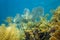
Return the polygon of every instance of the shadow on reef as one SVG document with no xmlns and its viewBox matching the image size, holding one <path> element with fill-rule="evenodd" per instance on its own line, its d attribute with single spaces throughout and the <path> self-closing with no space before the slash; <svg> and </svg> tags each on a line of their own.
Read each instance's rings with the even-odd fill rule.
<svg viewBox="0 0 60 40">
<path fill-rule="evenodd" d="M 50 20 L 47 20 L 48 15 L 45 15 L 44 17 L 44 9 L 40 7 L 37 7 L 32 10 L 32 12 L 29 11 L 29 9 L 25 9 L 24 12 L 24 14 L 22 15 L 17 14 L 14 18 L 12 17 L 7 17 L 5 21 L 5 23 L 8 23 L 8 25 L 4 24 L 1 24 L 0 27 L 0 40 L 60 40 L 60 5 L 56 10 L 52 10 L 53 15 Z"/>
</svg>

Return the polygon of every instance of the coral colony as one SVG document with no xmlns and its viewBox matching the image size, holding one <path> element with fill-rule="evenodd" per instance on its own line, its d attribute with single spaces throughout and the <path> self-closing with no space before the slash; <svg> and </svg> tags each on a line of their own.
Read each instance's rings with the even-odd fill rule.
<svg viewBox="0 0 60 40">
<path fill-rule="evenodd" d="M 48 15 L 49 14 L 44 15 L 44 9 L 41 7 L 39 7 L 33 8 L 32 12 L 28 11 L 30 10 L 26 8 L 25 7 L 24 14 L 20 15 L 21 14 L 18 14 L 14 17 L 7 17 L 5 21 L 5 23 L 0 25 L 0 40 L 60 40 L 60 6 L 56 9 L 51 11 L 52 15 L 53 14 L 51 18 L 49 19 L 51 20 L 47 20 L 48 18 L 47 19 Z M 6 24 L 7 22 L 7 26 Z"/>
</svg>

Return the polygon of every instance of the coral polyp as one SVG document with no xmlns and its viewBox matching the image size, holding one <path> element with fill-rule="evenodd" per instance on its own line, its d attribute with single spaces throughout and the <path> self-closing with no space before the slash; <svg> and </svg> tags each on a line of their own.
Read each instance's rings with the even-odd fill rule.
<svg viewBox="0 0 60 40">
<path fill-rule="evenodd" d="M 42 7 L 38 7 L 34 8 L 33 9 L 31 13 L 30 10 L 26 8 L 25 7 L 24 14 L 20 14 L 22 15 L 18 14 L 14 17 L 7 17 L 5 21 L 5 23 L 7 23 L 7 25 L 5 24 L 1 24 L 0 27 L 0 40 L 60 40 L 60 6 L 55 10 L 54 9 L 53 14 L 51 18 L 49 19 L 51 20 L 47 20 L 49 15 L 49 14 L 44 15 L 44 9 Z"/>
</svg>

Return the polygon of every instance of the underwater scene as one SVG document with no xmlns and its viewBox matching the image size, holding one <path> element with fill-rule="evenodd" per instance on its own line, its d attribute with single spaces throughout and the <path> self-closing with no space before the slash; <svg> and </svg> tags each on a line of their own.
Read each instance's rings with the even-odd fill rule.
<svg viewBox="0 0 60 40">
<path fill-rule="evenodd" d="M 48 0 L 50 1 L 46 0 L 12 0 L 14 1 L 10 0 L 5 0 L 7 1 L 3 0 L 0 0 L 0 40 L 60 40 L 60 0 Z"/>
</svg>

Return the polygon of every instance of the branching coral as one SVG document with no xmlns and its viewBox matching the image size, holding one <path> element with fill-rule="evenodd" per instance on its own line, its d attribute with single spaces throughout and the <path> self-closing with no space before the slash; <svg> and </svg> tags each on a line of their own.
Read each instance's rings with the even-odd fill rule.
<svg viewBox="0 0 60 40">
<path fill-rule="evenodd" d="M 7 29 L 3 24 L 0 28 L 0 40 L 19 40 L 19 30 L 17 29 L 16 28 L 14 24 L 10 25 Z"/>
<path fill-rule="evenodd" d="M 59 17 L 60 13 L 60 5 L 55 11 L 53 16 L 53 20 L 52 18 L 53 22 L 50 23 L 53 23 L 54 21 L 54 28 L 52 28 L 56 31 L 54 32 L 53 32 L 51 37 L 50 40 L 60 40 L 60 15 Z"/>
<path fill-rule="evenodd" d="M 24 14 L 20 16 L 19 13 L 16 17 L 15 15 L 15 18 L 7 17 L 6 22 L 8 22 L 7 26 L 4 24 L 3 23 L 0 27 L 0 40 L 60 40 L 60 7 L 59 7 L 53 12 L 53 16 L 52 16 L 51 20 L 47 20 L 48 14 L 46 16 L 42 15 L 44 14 L 44 9 L 39 7 L 37 7 L 33 9 L 31 13 L 29 10 L 30 9 L 26 9 L 24 10 Z"/>
</svg>

